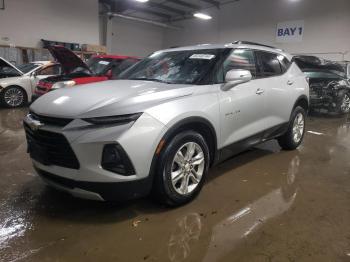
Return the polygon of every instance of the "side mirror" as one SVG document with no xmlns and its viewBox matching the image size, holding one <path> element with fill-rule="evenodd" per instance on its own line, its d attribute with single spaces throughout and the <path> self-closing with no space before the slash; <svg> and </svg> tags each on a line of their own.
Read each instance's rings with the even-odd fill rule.
<svg viewBox="0 0 350 262">
<path fill-rule="evenodd" d="M 226 91 L 238 85 L 248 82 L 252 80 L 252 76 L 250 71 L 249 70 L 237 69 L 234 69 L 230 70 L 226 73 L 225 80 L 226 83 L 222 86 L 222 90 L 225 91 Z"/>
<path fill-rule="evenodd" d="M 36 77 L 38 73 L 37 71 L 33 71 L 33 73 L 32 71 L 30 75 L 33 77 Z"/>
</svg>

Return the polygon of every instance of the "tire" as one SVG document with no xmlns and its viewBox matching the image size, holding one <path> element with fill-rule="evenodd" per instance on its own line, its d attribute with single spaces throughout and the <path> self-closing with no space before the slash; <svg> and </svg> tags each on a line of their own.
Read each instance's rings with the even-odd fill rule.
<svg viewBox="0 0 350 262">
<path fill-rule="evenodd" d="M 278 138 L 278 142 L 282 149 L 287 150 L 295 150 L 302 142 L 304 137 L 305 131 L 305 120 L 306 114 L 305 110 L 301 107 L 297 106 L 292 113 L 287 132 L 282 136 Z"/>
<path fill-rule="evenodd" d="M 155 182 L 153 188 L 153 195 L 157 201 L 172 206 L 177 206 L 185 204 L 192 200 L 197 196 L 201 189 L 208 171 L 210 158 L 209 153 L 209 149 L 205 140 L 200 134 L 194 131 L 183 131 L 174 137 L 165 147 L 162 151 L 158 160 L 157 164 Z M 193 163 L 187 162 L 188 158 L 187 152 L 193 152 L 191 159 Z"/>
<path fill-rule="evenodd" d="M 350 92 L 346 92 L 345 90 L 341 91 L 340 92 L 338 98 L 337 108 L 337 112 L 340 114 L 348 114 L 350 111 Z"/>
<path fill-rule="evenodd" d="M 16 86 L 9 86 L 2 91 L 0 95 L 0 101 L 2 105 L 8 108 L 12 108 L 21 107 L 28 103 L 26 102 L 28 101 L 26 92 L 20 87 Z"/>
</svg>

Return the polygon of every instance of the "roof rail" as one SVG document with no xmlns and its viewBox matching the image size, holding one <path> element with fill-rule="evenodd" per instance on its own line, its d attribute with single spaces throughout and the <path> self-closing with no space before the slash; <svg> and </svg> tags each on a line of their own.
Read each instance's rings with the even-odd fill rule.
<svg viewBox="0 0 350 262">
<path fill-rule="evenodd" d="M 266 47 L 274 49 L 276 49 L 280 50 L 280 49 L 275 47 L 263 44 L 253 42 L 245 41 L 235 41 L 231 44 L 240 44 L 245 45 L 243 44 L 248 45 L 254 45 Z"/>
</svg>

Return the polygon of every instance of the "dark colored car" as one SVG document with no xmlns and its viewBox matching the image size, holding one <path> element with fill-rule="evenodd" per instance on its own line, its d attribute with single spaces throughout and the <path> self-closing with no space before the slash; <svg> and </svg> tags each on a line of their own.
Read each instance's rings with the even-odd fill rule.
<svg viewBox="0 0 350 262">
<path fill-rule="evenodd" d="M 330 61 L 322 60 L 320 58 L 313 56 L 295 56 L 293 59 L 305 74 L 309 80 L 310 88 L 310 95 L 311 109 L 325 109 L 329 112 L 333 112 L 343 114 L 350 113 L 350 82 L 348 72 L 348 67 L 346 63 L 339 63 Z"/>
<path fill-rule="evenodd" d="M 61 46 L 52 46 L 47 48 L 52 55 L 62 66 L 62 74 L 57 76 L 53 76 L 40 80 L 37 85 L 33 96 L 33 100 L 37 99 L 40 96 L 50 91 L 61 88 L 90 83 L 104 81 L 117 78 L 120 73 L 132 65 L 140 61 L 140 58 L 128 56 L 110 55 L 98 55 L 94 56 L 86 63 L 81 60 L 78 56 L 68 49 Z"/>
</svg>

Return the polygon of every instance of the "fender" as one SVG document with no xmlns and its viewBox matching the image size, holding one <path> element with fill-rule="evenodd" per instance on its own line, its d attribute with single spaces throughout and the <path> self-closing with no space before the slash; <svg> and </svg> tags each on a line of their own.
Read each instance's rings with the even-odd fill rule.
<svg viewBox="0 0 350 262">
<path fill-rule="evenodd" d="M 217 135 L 213 126 L 208 120 L 202 117 L 194 116 L 195 117 L 190 117 L 183 119 L 179 121 L 170 128 L 168 130 L 162 138 L 159 143 L 160 145 L 161 141 L 165 141 L 164 144 L 165 145 L 169 139 L 176 135 L 177 132 L 183 128 L 190 127 L 191 125 L 202 124 L 209 128 L 209 134 L 213 137 L 212 141 L 208 141 L 208 142 L 213 144 L 208 144 L 208 146 L 212 152 L 209 152 L 211 157 L 212 157 L 211 161 L 211 165 L 216 162 L 217 162 L 218 158 L 217 139 Z M 156 167 L 159 156 L 159 154 L 160 153 L 154 152 L 150 169 L 149 175 L 152 179 L 153 181 L 153 178 L 156 172 Z"/>
</svg>

